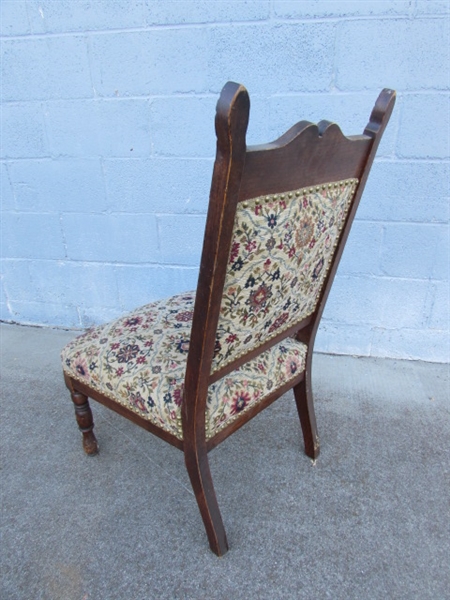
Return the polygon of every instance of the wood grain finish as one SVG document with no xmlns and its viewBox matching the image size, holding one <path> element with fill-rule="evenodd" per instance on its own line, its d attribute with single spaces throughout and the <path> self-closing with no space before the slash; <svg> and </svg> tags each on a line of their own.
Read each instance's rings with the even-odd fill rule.
<svg viewBox="0 0 450 600">
<path fill-rule="evenodd" d="M 85 453 L 92 456 L 98 454 L 98 444 L 94 433 L 93 432 L 94 426 L 92 413 L 87 395 L 82 393 L 79 389 L 75 389 L 70 378 L 65 377 L 66 384 L 70 392 L 74 407 L 77 424 L 82 434 L 82 442 Z"/>
<path fill-rule="evenodd" d="M 314 342 L 320 320 L 377 148 L 394 106 L 395 94 L 392 90 L 383 90 L 379 96 L 363 134 L 346 138 L 336 124 L 323 120 L 317 125 L 304 121 L 299 122 L 277 140 L 266 145 L 246 147 L 246 138 L 250 104 L 247 91 L 243 86 L 229 81 L 224 87 L 217 105 L 216 120 L 217 147 L 193 319 L 191 338 L 186 370 L 184 400 L 182 408 L 183 441 L 155 426 L 132 411 L 70 377 L 67 382 L 75 407 L 77 421 L 82 432 L 85 451 L 92 454 L 97 448 L 87 396 L 93 398 L 180 449 L 184 452 L 186 465 L 205 527 L 211 549 L 220 557 L 229 549 L 212 481 L 207 453 L 287 391 L 293 387 L 307 455 L 314 459 L 319 455 L 319 445 L 311 386 L 312 357 Z M 360 180 L 355 195 L 319 297 L 317 308 L 312 315 L 215 373 L 211 372 L 216 333 L 237 204 L 248 199 L 351 178 Z M 292 336 L 308 346 L 305 371 L 257 404 L 207 441 L 205 431 L 205 415 L 208 386 L 288 336 Z"/>
<path fill-rule="evenodd" d="M 245 167 L 239 194 L 240 201 L 262 195 L 282 192 L 355 177 L 359 179 L 366 163 L 365 158 L 372 142 L 367 136 L 344 137 L 338 125 L 323 120 L 317 125 L 303 121 L 292 128 L 276 141 L 266 145 L 250 147 L 247 152 Z"/>
</svg>

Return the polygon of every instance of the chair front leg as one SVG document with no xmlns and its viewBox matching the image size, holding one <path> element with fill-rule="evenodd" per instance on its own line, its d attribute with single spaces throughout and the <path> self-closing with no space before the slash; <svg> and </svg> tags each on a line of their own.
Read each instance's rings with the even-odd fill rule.
<svg viewBox="0 0 450 600">
<path fill-rule="evenodd" d="M 313 399 L 311 380 L 311 359 L 309 351 L 308 353 L 304 379 L 294 387 L 294 393 L 297 409 L 301 424 L 304 439 L 305 451 L 306 455 L 314 460 L 319 456 L 320 450 L 319 438 L 317 430 Z"/>
<path fill-rule="evenodd" d="M 202 451 L 185 447 L 185 461 L 187 469 L 206 531 L 211 550 L 218 556 L 223 556 L 228 550 L 228 543 L 213 484 L 206 449 Z"/>
<path fill-rule="evenodd" d="M 75 389 L 74 388 L 69 378 L 66 377 L 66 384 L 71 394 L 71 397 L 74 405 L 76 420 L 83 437 L 82 442 L 85 453 L 90 456 L 98 454 L 98 444 L 93 430 L 94 426 L 92 412 L 89 404 L 88 397 Z"/>
</svg>

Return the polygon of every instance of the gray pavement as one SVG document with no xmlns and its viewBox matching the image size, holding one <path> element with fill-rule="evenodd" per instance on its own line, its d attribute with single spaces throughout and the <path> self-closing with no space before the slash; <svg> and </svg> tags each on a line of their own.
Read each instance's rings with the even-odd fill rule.
<svg viewBox="0 0 450 600">
<path fill-rule="evenodd" d="M 75 332 L 5 325 L 1 327 L 1 434 L 2 468 L 1 599 L 101 600 L 174 599 L 216 600 L 253 599 L 450 599 L 449 455 L 450 435 L 448 365 L 391 360 L 315 355 L 313 383 L 322 451 L 315 465 L 302 452 L 300 429 L 291 392 L 210 453 L 211 468 L 231 548 L 227 555 L 219 560 L 209 550 L 195 499 L 191 491 L 181 452 L 93 402 L 100 455 L 90 458 L 83 454 L 70 400 L 62 379 L 59 351 Z"/>
</svg>

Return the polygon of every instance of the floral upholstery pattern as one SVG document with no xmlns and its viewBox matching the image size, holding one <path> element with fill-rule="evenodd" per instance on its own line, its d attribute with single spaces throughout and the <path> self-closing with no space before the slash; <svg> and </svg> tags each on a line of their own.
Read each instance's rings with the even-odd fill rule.
<svg viewBox="0 0 450 600">
<path fill-rule="evenodd" d="M 243 354 L 259 346 L 267 340 L 312 314 L 315 308 L 358 183 L 356 178 L 274 195 L 255 198 L 238 204 L 216 338 L 216 348 L 212 370 L 217 371 Z"/>
<path fill-rule="evenodd" d="M 69 343 L 62 352 L 63 367 L 67 374 L 147 419 L 157 426 L 182 439 L 181 408 L 195 297 L 195 293 L 187 293 L 147 305 L 108 324 L 93 328 Z M 211 437 L 256 403 L 260 401 L 288 381 L 298 377 L 305 367 L 306 346 L 292 339 L 286 339 L 213 384 L 209 388 L 205 419 L 207 438 Z"/>
</svg>

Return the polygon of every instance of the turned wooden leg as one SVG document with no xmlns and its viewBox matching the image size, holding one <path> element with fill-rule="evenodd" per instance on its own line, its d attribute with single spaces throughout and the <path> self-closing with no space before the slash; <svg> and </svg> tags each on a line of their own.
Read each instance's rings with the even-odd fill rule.
<svg viewBox="0 0 450 600">
<path fill-rule="evenodd" d="M 74 405 L 76 420 L 83 437 L 82 441 L 84 450 L 87 455 L 96 455 L 98 452 L 98 444 L 93 430 L 94 426 L 92 413 L 87 396 L 74 389 L 68 377 L 65 376 L 66 384 L 71 394 L 71 397 Z"/>
<path fill-rule="evenodd" d="M 311 381 L 311 360 L 308 356 L 306 365 L 305 376 L 303 380 L 298 385 L 294 387 L 294 394 L 303 434 L 306 455 L 315 460 L 319 456 L 320 450 L 319 439 L 317 429 L 313 400 Z"/>
<path fill-rule="evenodd" d="M 223 556 L 228 550 L 228 544 L 214 489 L 206 451 L 199 453 L 193 450 L 185 449 L 185 462 L 201 515 L 203 520 L 211 550 L 218 556 Z"/>
</svg>

